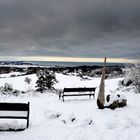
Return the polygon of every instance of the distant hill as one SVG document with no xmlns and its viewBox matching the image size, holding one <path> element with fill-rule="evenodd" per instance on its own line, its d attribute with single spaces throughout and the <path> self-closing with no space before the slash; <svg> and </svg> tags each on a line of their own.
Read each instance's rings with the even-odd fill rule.
<svg viewBox="0 0 140 140">
<path fill-rule="evenodd" d="M 33 64 L 28 62 L 22 61 L 0 61 L 0 65 L 33 65 Z"/>
</svg>

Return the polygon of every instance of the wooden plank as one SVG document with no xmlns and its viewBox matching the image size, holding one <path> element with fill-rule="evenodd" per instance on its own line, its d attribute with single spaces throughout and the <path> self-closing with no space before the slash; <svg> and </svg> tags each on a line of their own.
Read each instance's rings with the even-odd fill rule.
<svg viewBox="0 0 140 140">
<path fill-rule="evenodd" d="M 29 109 L 29 105 L 25 103 L 0 103 L 0 110 L 14 111 L 28 111 Z"/>
<path fill-rule="evenodd" d="M 17 116 L 0 116 L 0 119 L 27 119 L 27 117 Z"/>
<path fill-rule="evenodd" d="M 65 94 L 62 96 L 91 96 L 95 94 L 93 94 Z"/>
<path fill-rule="evenodd" d="M 28 111 L 10 111 L 4 110 L 0 110 L 0 116 L 15 116 L 22 117 L 20 116 L 24 117 L 22 116 L 27 117 Z"/>
<path fill-rule="evenodd" d="M 24 131 L 25 129 L 25 128 L 13 129 L 9 128 L 11 129 L 6 129 L 4 130 L 0 128 L 0 131 L 4 132 L 8 131 L 12 131 L 10 132 L 14 131 L 16 132 L 19 131 Z"/>
<path fill-rule="evenodd" d="M 96 88 L 64 88 L 64 92 L 82 92 L 91 91 L 95 91 Z"/>
</svg>

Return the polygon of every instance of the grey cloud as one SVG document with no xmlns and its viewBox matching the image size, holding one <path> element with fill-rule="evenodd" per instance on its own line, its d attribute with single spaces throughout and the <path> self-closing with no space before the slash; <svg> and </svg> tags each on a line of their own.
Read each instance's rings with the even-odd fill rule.
<svg viewBox="0 0 140 140">
<path fill-rule="evenodd" d="M 104 0 L 106 1 L 98 0 L 32 0 L 0 0 L 0 55 L 15 55 L 19 56 L 24 55 L 38 55 L 57 56 L 98 57 L 102 57 L 106 56 L 111 57 L 138 58 L 140 53 L 140 7 L 140 1 L 136 0 Z"/>
</svg>

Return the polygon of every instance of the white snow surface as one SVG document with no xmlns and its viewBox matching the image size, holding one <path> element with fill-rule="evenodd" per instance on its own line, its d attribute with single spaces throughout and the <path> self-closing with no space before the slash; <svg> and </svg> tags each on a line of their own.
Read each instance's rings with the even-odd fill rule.
<svg viewBox="0 0 140 140">
<path fill-rule="evenodd" d="M 23 91 L 27 91 L 30 86 L 31 89 L 35 89 L 35 85 L 37 78 L 38 77 L 34 74 L 30 75 L 28 75 L 22 76 L 14 77 L 0 78 L 0 86 L 4 86 L 5 83 L 8 83 L 12 85 L 13 89 L 15 89 Z M 26 77 L 31 78 L 31 83 L 29 84 L 26 83 L 25 80 Z M 9 73 L 8 75 L 10 75 Z"/>
<path fill-rule="evenodd" d="M 19 72 L 13 72 L 5 74 L 0 74 L 0 78 L 6 78 L 11 77 L 13 76 L 11 75 L 16 76 L 22 73 Z"/>
<path fill-rule="evenodd" d="M 0 132 L 0 140 L 37 140 L 140 140 L 140 94 L 135 94 L 133 90 L 128 91 L 116 90 L 118 87 L 118 82 L 123 79 L 120 78 L 105 80 L 105 94 L 121 94 L 127 98 L 127 106 L 123 108 L 118 108 L 114 110 L 106 109 L 101 110 L 97 107 L 96 103 L 100 81 L 100 78 L 93 78 L 90 80 L 82 80 L 78 77 L 59 74 L 55 74 L 58 81 L 54 87 L 58 89 L 62 89 L 65 87 L 97 87 L 96 91 L 95 98 L 83 97 L 67 97 L 64 103 L 59 99 L 57 94 L 49 92 L 44 93 L 44 94 L 32 92 L 21 95 L 16 97 L 14 96 L 8 96 L 0 95 L 0 102 L 30 102 L 30 123 L 29 128 L 23 131 L 19 132 Z M 22 90 L 26 90 L 26 84 L 24 80 L 26 76 L 17 77 L 0 79 L 0 86 L 3 86 L 5 82 L 10 83 L 14 86 L 12 87 Z M 26 121 L 21 123 L 20 120 L 0 120 L 0 126 L 5 128 L 9 127 L 23 127 L 23 125 L 26 125 Z M 26 77 L 32 78 L 32 89 L 35 89 L 35 82 L 37 78 L 35 75 L 30 75 Z"/>
</svg>

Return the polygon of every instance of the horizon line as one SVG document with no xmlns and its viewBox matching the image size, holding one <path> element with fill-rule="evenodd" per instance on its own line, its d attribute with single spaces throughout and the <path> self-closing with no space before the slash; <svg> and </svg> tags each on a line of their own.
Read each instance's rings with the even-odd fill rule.
<svg viewBox="0 0 140 140">
<path fill-rule="evenodd" d="M 83 57 L 59 57 L 43 56 L 0 56 L 0 61 L 42 61 L 55 62 L 53 61 L 58 62 L 103 62 L 104 58 L 93 58 L 89 57 L 91 58 Z M 114 63 L 138 63 L 140 60 L 140 59 L 135 59 L 119 58 L 107 58 L 107 62 Z"/>
</svg>

